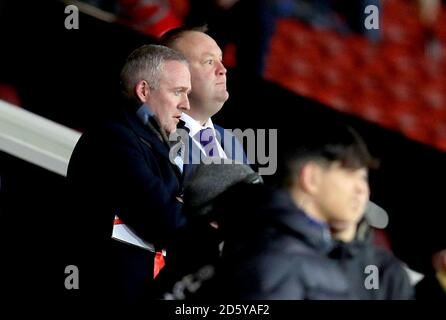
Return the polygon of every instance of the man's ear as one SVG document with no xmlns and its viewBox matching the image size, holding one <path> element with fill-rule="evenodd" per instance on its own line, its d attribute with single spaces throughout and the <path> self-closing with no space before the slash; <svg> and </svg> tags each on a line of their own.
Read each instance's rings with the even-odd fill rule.
<svg viewBox="0 0 446 320">
<path fill-rule="evenodd" d="M 317 163 L 310 161 L 303 165 L 300 172 L 299 177 L 299 183 L 301 188 L 306 192 L 310 194 L 314 194 L 318 191 L 319 187 L 319 182 L 321 178 L 322 169 Z"/>
<path fill-rule="evenodd" d="M 150 88 L 148 83 L 144 80 L 139 80 L 135 86 L 135 94 L 139 99 L 142 103 L 146 103 L 149 99 L 150 95 Z"/>
</svg>

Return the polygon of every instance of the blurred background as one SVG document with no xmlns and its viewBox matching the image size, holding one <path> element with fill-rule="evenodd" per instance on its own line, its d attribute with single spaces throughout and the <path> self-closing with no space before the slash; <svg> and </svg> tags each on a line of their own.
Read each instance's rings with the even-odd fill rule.
<svg viewBox="0 0 446 320">
<path fill-rule="evenodd" d="M 119 94 L 119 71 L 127 55 L 141 45 L 151 43 L 166 30 L 183 24 L 196 25 L 206 24 L 224 52 L 224 61 L 228 69 L 228 89 L 231 97 L 214 120 L 225 128 L 278 128 L 278 145 L 294 142 L 291 128 L 304 125 L 317 126 L 321 118 L 348 122 L 364 136 L 374 156 L 381 160 L 380 168 L 370 174 L 372 200 L 387 210 L 390 218 L 389 226 L 377 234 L 380 244 L 391 250 L 414 270 L 427 274 L 432 272 L 431 257 L 433 253 L 446 248 L 444 191 L 446 176 L 446 10 L 442 1 L 378 0 L 331 1 L 279 0 L 207 0 L 157 0 L 0 1 L 0 99 L 68 127 L 80 133 L 111 109 Z M 0 149 L 0 202 L 2 278 L 12 296 L 37 298 L 43 289 L 76 299 L 76 293 L 65 290 L 63 269 L 71 262 L 65 231 L 82 222 L 64 215 L 64 177 Z M 72 4 L 79 8 L 79 29 L 65 29 L 66 6 Z M 363 11 L 369 4 L 374 6 L 368 14 Z M 366 22 L 379 28 L 367 30 Z"/>
</svg>

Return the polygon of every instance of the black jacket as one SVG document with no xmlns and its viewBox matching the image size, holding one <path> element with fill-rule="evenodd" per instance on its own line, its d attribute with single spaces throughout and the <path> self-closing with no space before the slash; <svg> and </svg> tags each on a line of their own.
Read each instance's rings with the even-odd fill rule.
<svg viewBox="0 0 446 320">
<path fill-rule="evenodd" d="M 102 124 L 84 133 L 77 144 L 70 159 L 67 176 L 70 188 L 71 201 L 69 205 L 72 210 L 72 235 L 75 251 L 79 252 L 79 269 L 81 276 L 81 293 L 90 292 L 94 298 L 109 294 L 118 301 L 117 296 L 129 301 L 137 301 L 150 286 L 153 279 L 153 253 L 149 251 L 111 239 L 114 217 L 118 214 L 125 224 L 132 228 L 138 236 L 153 244 L 158 248 L 163 248 L 166 243 L 179 228 L 186 224 L 186 218 L 182 212 L 182 204 L 175 199 L 182 193 L 181 173 L 176 166 L 169 161 L 169 147 L 160 134 L 159 128 L 144 126 L 133 111 L 121 110 L 110 114 L 109 119 Z"/>
<path fill-rule="evenodd" d="M 399 261 L 388 252 L 373 246 L 369 228 L 359 227 L 356 238 L 352 243 L 343 243 L 332 240 L 328 228 L 309 219 L 292 201 L 287 193 L 280 191 L 274 191 L 259 185 L 239 185 L 226 194 L 220 203 L 221 229 L 225 243 L 221 264 L 217 270 L 216 282 L 211 290 L 217 297 L 247 299 L 409 299 L 413 297 L 413 291 L 407 275 Z M 379 276 L 379 289 L 365 289 L 370 279 L 369 268 L 377 268 Z"/>
</svg>

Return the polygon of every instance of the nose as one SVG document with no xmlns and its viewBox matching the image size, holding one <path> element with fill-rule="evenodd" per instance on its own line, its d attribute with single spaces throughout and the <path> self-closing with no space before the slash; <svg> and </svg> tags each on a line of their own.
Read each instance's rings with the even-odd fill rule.
<svg viewBox="0 0 446 320">
<path fill-rule="evenodd" d="M 187 94 L 184 94 L 184 98 L 182 100 L 179 105 L 179 109 L 184 110 L 190 110 L 190 106 L 189 101 Z"/>
<path fill-rule="evenodd" d="M 226 69 L 221 61 L 216 62 L 218 63 L 216 70 L 217 74 L 220 75 L 225 75 L 227 71 L 227 69 Z"/>
</svg>

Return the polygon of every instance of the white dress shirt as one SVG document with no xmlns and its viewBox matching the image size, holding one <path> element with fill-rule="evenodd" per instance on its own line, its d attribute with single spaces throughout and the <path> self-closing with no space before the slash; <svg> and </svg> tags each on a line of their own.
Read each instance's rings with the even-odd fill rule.
<svg viewBox="0 0 446 320">
<path fill-rule="evenodd" d="M 201 130 L 207 128 L 211 128 L 215 137 L 217 137 L 217 134 L 213 124 L 211 118 L 208 119 L 204 125 L 202 125 L 196 120 L 191 117 L 187 114 L 183 112 L 181 118 L 185 122 L 185 126 L 189 129 L 189 135 L 192 139 L 196 145 L 205 156 L 206 153 L 200 142 L 196 140 L 196 134 Z M 220 158 L 227 159 L 227 155 L 217 138 L 216 142 L 218 150 L 218 155 Z"/>
</svg>

